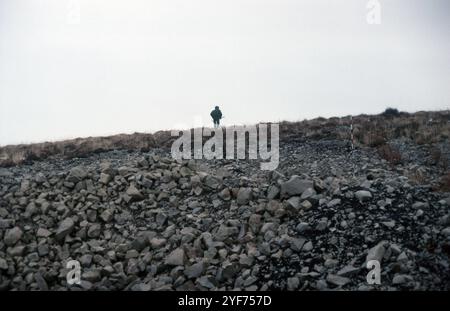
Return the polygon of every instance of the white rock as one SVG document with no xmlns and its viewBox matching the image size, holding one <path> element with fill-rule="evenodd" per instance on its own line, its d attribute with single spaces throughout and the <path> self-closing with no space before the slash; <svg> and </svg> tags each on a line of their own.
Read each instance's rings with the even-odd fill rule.
<svg viewBox="0 0 450 311">
<path fill-rule="evenodd" d="M 366 190 L 360 190 L 355 192 L 355 195 L 358 200 L 362 202 L 365 201 L 366 201 L 372 198 L 372 193 Z"/>
</svg>

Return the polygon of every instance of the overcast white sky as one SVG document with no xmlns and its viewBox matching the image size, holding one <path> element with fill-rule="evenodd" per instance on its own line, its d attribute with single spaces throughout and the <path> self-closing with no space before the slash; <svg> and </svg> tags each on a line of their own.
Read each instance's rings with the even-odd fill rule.
<svg viewBox="0 0 450 311">
<path fill-rule="evenodd" d="M 0 0 L 0 145 L 35 142 L 87 136 L 153 131 L 172 128 L 183 123 L 191 127 L 196 117 L 209 122 L 209 112 L 218 104 L 225 115 L 224 124 L 236 124 L 335 116 L 365 113 L 379 113 L 389 106 L 408 111 L 449 109 L 450 102 L 450 0 L 381 0 L 381 25 L 369 25 L 366 21 L 368 0 L 141 0 L 116 1 L 112 0 Z M 80 9 L 77 24 L 77 3 Z"/>
</svg>

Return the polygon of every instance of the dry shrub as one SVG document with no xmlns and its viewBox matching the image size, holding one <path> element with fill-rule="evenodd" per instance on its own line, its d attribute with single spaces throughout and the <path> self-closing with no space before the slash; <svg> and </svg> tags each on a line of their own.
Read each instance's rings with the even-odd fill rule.
<svg viewBox="0 0 450 311">
<path fill-rule="evenodd" d="M 448 157 L 444 154 L 442 153 L 441 149 L 437 146 L 433 146 L 430 152 L 430 160 L 431 164 L 436 166 L 444 172 L 447 172 L 449 168 L 449 164 Z"/>
<path fill-rule="evenodd" d="M 430 152 L 430 157 L 434 165 L 438 165 L 441 160 L 442 154 L 440 148 L 436 147 L 433 147 Z"/>
<path fill-rule="evenodd" d="M 444 155 L 442 153 L 441 149 L 437 146 L 433 146 L 430 151 L 430 160 L 431 164 L 440 167 L 438 168 L 442 168 L 443 172 L 445 172 L 447 171 L 449 167 L 448 158 Z"/>
<path fill-rule="evenodd" d="M 400 119 L 396 119 L 397 123 L 393 128 L 392 133 L 393 138 L 398 138 L 403 137 L 411 139 L 415 139 L 417 136 L 417 132 L 420 126 L 419 122 L 413 121 L 409 121 L 409 120 L 401 122 L 401 120 Z"/>
<path fill-rule="evenodd" d="M 427 125 L 422 126 L 414 139 L 416 143 L 420 145 L 427 144 L 437 143 L 445 139 L 446 138 L 445 134 L 447 130 L 445 126 L 437 124 L 435 124 L 431 126 Z"/>
<path fill-rule="evenodd" d="M 439 184 L 438 191 L 446 192 L 450 192 L 450 172 L 447 172 L 446 174 L 441 177 Z"/>
<path fill-rule="evenodd" d="M 406 175 L 410 181 L 414 184 L 419 185 L 427 184 L 429 179 L 426 173 L 423 169 L 419 168 L 416 169 L 412 171 L 409 171 Z"/>
<path fill-rule="evenodd" d="M 371 147 L 377 147 L 385 144 L 387 140 L 383 131 L 376 130 L 372 130 L 367 126 L 363 126 L 355 128 L 354 133 L 354 138 L 355 140 L 363 145 Z"/>
<path fill-rule="evenodd" d="M 155 137 L 152 134 L 137 133 L 131 134 L 121 134 L 105 137 L 95 137 L 79 138 L 56 142 L 49 142 L 26 145 L 13 145 L 0 147 L 0 167 L 16 165 L 37 160 L 41 160 L 53 155 L 60 155 L 66 158 L 80 157 L 84 157 L 94 153 L 117 149 L 126 150 L 138 150 L 147 151 L 155 147 L 165 145 L 161 138 L 170 139 L 170 131 L 166 131 L 166 136 L 155 133 Z M 155 140 L 156 136 L 160 140 Z"/>
<path fill-rule="evenodd" d="M 449 169 L 449 165 L 448 158 L 444 157 L 441 157 L 441 162 L 443 170 L 446 171 Z"/>
<path fill-rule="evenodd" d="M 414 136 L 414 141 L 419 145 L 423 145 L 427 143 L 428 142 L 427 139 L 426 135 L 419 133 L 415 138 Z"/>
<path fill-rule="evenodd" d="M 386 160 L 393 165 L 396 165 L 401 163 L 402 159 L 401 153 L 394 147 L 388 144 L 383 144 L 377 148 L 378 152 L 381 157 L 382 158 Z"/>
<path fill-rule="evenodd" d="M 369 133 L 364 137 L 364 141 L 368 141 L 367 142 L 366 144 L 371 147 L 379 147 L 385 145 L 385 144 L 387 140 L 384 134 L 385 133 L 379 132 L 371 132 L 373 133 Z"/>
</svg>

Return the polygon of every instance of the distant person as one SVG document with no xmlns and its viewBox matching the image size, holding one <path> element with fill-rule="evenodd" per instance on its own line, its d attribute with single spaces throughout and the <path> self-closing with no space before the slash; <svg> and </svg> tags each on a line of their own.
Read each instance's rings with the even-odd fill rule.
<svg viewBox="0 0 450 311">
<path fill-rule="evenodd" d="M 222 119 L 222 113 L 219 108 L 219 106 L 215 106 L 215 108 L 210 114 L 213 120 L 214 124 L 214 128 L 218 128 L 220 123 L 220 119 Z"/>
</svg>

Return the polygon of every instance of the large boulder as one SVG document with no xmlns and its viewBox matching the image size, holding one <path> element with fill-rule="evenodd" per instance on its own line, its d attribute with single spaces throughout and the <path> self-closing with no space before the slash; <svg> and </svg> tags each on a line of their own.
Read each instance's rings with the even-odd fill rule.
<svg viewBox="0 0 450 311">
<path fill-rule="evenodd" d="M 250 188 L 240 188 L 237 195 L 237 203 L 240 205 L 244 205 L 249 203 L 249 202 L 252 198 L 252 189 Z"/>
<path fill-rule="evenodd" d="M 21 229 L 17 226 L 5 232 L 4 241 L 5 245 L 10 246 L 11 246 L 17 243 L 21 238 L 23 233 Z"/>
<path fill-rule="evenodd" d="M 382 241 L 370 249 L 366 257 L 366 262 L 370 261 L 371 260 L 376 260 L 380 263 L 381 263 L 383 258 L 386 251 L 386 246 L 387 242 L 383 241 Z"/>
<path fill-rule="evenodd" d="M 76 183 L 82 180 L 87 177 L 87 173 L 86 169 L 80 166 L 78 166 L 73 168 L 69 171 L 67 178 L 68 183 L 69 182 Z"/>
<path fill-rule="evenodd" d="M 371 199 L 372 197 L 372 195 L 370 191 L 364 190 L 360 190 L 355 192 L 355 197 L 361 202 L 363 202 Z"/>
<path fill-rule="evenodd" d="M 201 261 L 185 268 L 184 273 L 185 274 L 187 278 L 194 279 L 198 277 L 203 273 L 204 269 L 204 263 Z"/>
<path fill-rule="evenodd" d="M 126 194 L 129 197 L 125 198 L 127 199 L 127 203 L 131 202 L 140 201 L 144 199 L 146 197 L 134 186 L 136 185 L 132 185 L 127 189 Z"/>
<path fill-rule="evenodd" d="M 289 197 L 293 196 L 302 195 L 304 191 L 305 191 L 310 188 L 313 188 L 313 181 L 308 179 L 304 179 L 299 176 L 295 175 L 288 180 L 288 181 L 281 184 L 281 197 Z"/>
<path fill-rule="evenodd" d="M 184 265 L 185 254 L 183 249 L 181 248 L 177 248 L 168 255 L 165 261 L 166 266 L 167 265 L 176 266 L 180 266 Z"/>
<path fill-rule="evenodd" d="M 74 230 L 75 225 L 74 221 L 70 218 L 65 218 L 60 224 L 55 234 L 55 238 L 58 240 L 62 240 Z"/>
</svg>

